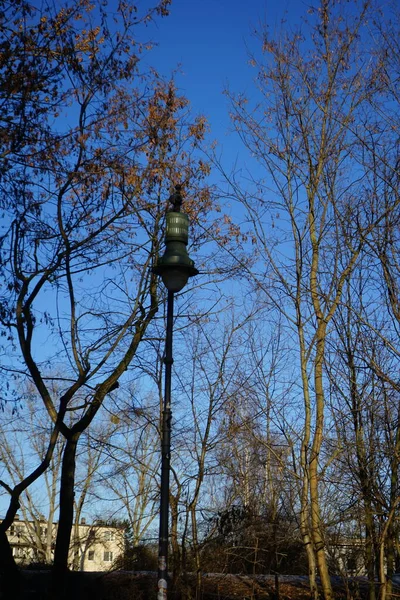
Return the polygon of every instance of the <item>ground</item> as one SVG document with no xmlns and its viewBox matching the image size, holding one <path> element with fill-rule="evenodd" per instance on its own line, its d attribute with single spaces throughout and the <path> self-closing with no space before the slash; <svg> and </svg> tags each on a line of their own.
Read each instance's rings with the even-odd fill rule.
<svg viewBox="0 0 400 600">
<path fill-rule="evenodd" d="M 279 576 L 279 596 L 277 592 L 274 576 L 261 576 L 253 577 L 237 575 L 226 575 L 208 574 L 203 577 L 203 585 L 199 600 L 309 600 L 310 596 L 306 577 Z M 157 579 L 156 574 L 151 572 L 142 572 L 138 573 L 118 571 L 113 573 L 70 573 L 68 596 L 74 600 L 139 600 L 156 600 Z M 50 576 L 50 572 L 40 572 L 24 571 L 25 586 L 26 591 L 23 600 L 45 600 Z M 192 593 L 194 580 L 193 576 L 189 576 L 184 587 L 180 586 L 175 590 L 170 590 L 167 600 L 194 600 L 195 597 Z M 351 597 L 355 600 L 362 600 L 367 597 L 366 581 L 361 578 L 352 580 L 351 585 Z M 335 596 L 338 600 L 346 598 L 346 590 L 342 581 L 336 577 L 333 581 L 335 592 Z"/>
</svg>

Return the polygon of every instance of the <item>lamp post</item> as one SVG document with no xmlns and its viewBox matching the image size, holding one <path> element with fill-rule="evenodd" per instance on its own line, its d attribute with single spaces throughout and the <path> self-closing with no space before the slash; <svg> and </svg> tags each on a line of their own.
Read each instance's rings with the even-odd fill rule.
<svg viewBox="0 0 400 600">
<path fill-rule="evenodd" d="M 173 359 L 172 349 L 173 327 L 174 294 L 182 290 L 190 277 L 198 274 L 198 270 L 194 267 L 194 262 L 189 258 L 186 247 L 188 242 L 188 216 L 180 212 L 182 203 L 181 186 L 177 185 L 174 193 L 169 199 L 174 208 L 166 215 L 165 253 L 153 269 L 154 273 L 161 276 L 162 280 L 168 291 L 167 304 L 167 320 L 164 365 L 165 363 L 165 384 L 162 417 L 161 450 L 161 478 L 160 501 L 159 545 L 158 568 L 158 591 L 157 600 L 166 600 L 168 583 L 168 552 L 169 488 L 171 435 L 171 379 Z"/>
</svg>

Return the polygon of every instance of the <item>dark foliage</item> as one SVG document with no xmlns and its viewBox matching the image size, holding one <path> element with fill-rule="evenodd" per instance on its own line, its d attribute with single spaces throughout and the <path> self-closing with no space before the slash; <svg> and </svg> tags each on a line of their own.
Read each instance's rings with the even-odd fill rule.
<svg viewBox="0 0 400 600">
<path fill-rule="evenodd" d="M 219 513 L 216 518 L 217 534 L 205 544 L 202 553 L 203 571 L 242 574 L 268 574 L 273 573 L 307 575 L 307 562 L 306 557 L 296 524 L 288 515 L 281 513 L 274 515 L 267 510 L 264 514 L 256 514 L 249 508 L 237 506 L 233 506 L 225 511 Z"/>
</svg>

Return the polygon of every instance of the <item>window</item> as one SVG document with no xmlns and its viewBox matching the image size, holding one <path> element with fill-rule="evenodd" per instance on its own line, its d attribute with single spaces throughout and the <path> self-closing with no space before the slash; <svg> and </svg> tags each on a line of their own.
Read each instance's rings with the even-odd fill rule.
<svg viewBox="0 0 400 600">
<path fill-rule="evenodd" d="M 88 560 L 90 561 L 94 561 L 94 556 L 95 554 L 93 550 L 89 550 L 88 553 Z"/>
<path fill-rule="evenodd" d="M 357 562 L 355 557 L 348 557 L 347 560 L 347 570 L 350 571 L 356 571 L 357 569 Z"/>
<path fill-rule="evenodd" d="M 20 535 L 24 530 L 24 526 L 22 525 L 11 525 L 10 530 L 10 534 L 12 535 L 17 534 L 15 535 Z"/>
<path fill-rule="evenodd" d="M 108 551 L 104 551 L 104 561 L 107 562 L 112 562 L 113 558 L 113 552 Z"/>
<path fill-rule="evenodd" d="M 17 558 L 23 558 L 25 557 L 25 553 L 24 548 L 16 546 L 15 545 L 12 549 L 13 556 Z"/>
<path fill-rule="evenodd" d="M 40 527 L 40 533 L 42 537 L 46 536 L 47 534 L 47 527 Z"/>
<path fill-rule="evenodd" d="M 115 539 L 115 532 L 113 531 L 106 531 L 103 533 L 103 537 L 104 541 L 114 541 Z"/>
</svg>

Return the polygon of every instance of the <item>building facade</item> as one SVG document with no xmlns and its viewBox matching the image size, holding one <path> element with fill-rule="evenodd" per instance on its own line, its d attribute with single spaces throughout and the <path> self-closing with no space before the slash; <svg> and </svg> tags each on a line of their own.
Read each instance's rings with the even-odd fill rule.
<svg viewBox="0 0 400 600">
<path fill-rule="evenodd" d="M 74 570 L 87 571 L 106 571 L 111 569 L 115 563 L 124 553 L 124 528 L 112 526 L 97 521 L 92 524 L 87 524 L 83 518 L 79 524 L 75 524 L 72 531 L 69 567 Z M 25 521 L 16 517 L 7 534 L 15 560 L 20 564 L 45 563 L 51 563 L 54 555 L 54 547 L 57 531 L 57 523 L 53 524 L 50 530 L 46 521 Z"/>
</svg>

